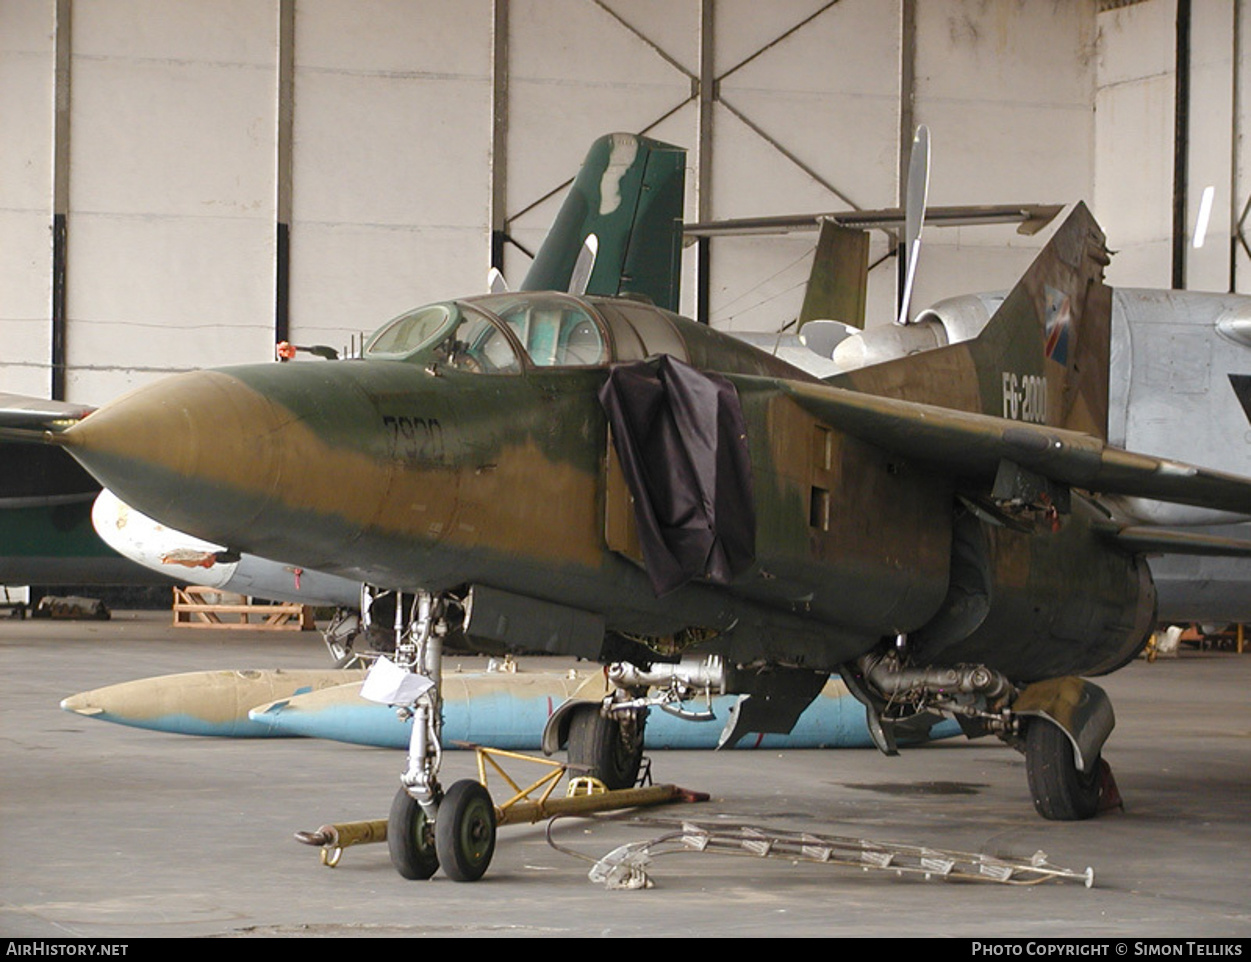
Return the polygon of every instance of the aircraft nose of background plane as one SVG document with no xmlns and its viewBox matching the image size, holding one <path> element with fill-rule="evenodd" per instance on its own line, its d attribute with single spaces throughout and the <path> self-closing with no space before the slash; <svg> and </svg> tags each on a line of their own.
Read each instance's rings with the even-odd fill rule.
<svg viewBox="0 0 1251 962">
<path fill-rule="evenodd" d="M 197 371 L 170 377 L 134 391 L 100 408 L 61 436 L 62 444 L 101 482 L 139 510 L 167 524 L 214 541 L 232 543 L 236 531 L 247 531 L 263 512 L 279 483 L 276 440 L 294 417 L 289 411 L 238 379 L 220 371 Z"/>
</svg>

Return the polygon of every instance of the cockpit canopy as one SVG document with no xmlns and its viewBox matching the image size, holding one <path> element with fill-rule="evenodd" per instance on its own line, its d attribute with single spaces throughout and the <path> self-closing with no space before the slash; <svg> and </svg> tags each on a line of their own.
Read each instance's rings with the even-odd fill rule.
<svg viewBox="0 0 1251 962">
<path fill-rule="evenodd" d="M 425 306 L 398 317 L 376 333 L 365 346 L 365 357 L 403 359 L 417 354 L 472 373 L 497 374 L 519 374 L 524 364 L 536 367 L 579 367 L 605 365 L 611 358 L 608 338 L 602 322 L 587 305 L 577 299 L 553 293 L 518 293 L 482 297 Z"/>
<path fill-rule="evenodd" d="M 365 343 L 364 358 L 430 363 L 469 373 L 492 375 L 521 374 L 525 369 L 602 367 L 615 362 L 639 361 L 663 353 L 711 371 L 808 378 L 796 369 L 737 340 L 646 303 L 612 298 L 579 298 L 556 292 L 513 292 L 468 298 L 418 307 L 383 326 Z"/>
</svg>

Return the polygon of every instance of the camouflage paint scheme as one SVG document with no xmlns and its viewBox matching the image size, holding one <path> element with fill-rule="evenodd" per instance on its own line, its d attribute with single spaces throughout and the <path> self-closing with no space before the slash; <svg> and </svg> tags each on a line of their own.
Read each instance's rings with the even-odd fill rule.
<svg viewBox="0 0 1251 962">
<path fill-rule="evenodd" d="M 456 594 L 479 590 L 532 604 L 554 622 L 548 649 L 599 658 L 604 638 L 623 637 L 669 655 L 688 647 L 721 653 L 735 666 L 773 665 L 832 671 L 898 635 L 908 635 L 914 665 L 985 664 L 1017 682 L 1113 670 L 1146 643 L 1156 598 L 1143 561 L 1086 491 L 1134 495 L 1251 512 L 1251 481 L 1115 450 L 1106 445 L 1108 314 L 1104 234 L 1079 204 L 977 339 L 822 382 L 741 342 L 653 305 L 635 267 L 648 252 L 611 236 L 645 221 L 672 224 L 678 151 L 645 139 L 611 135 L 594 148 L 552 233 L 566 257 L 589 232 L 603 235 L 591 290 L 623 295 L 576 298 L 534 288 L 562 284 L 572 264 L 537 263 L 522 292 L 464 299 L 413 310 L 379 331 L 360 360 L 243 366 L 179 375 L 133 392 L 53 437 L 128 503 L 163 523 L 218 544 L 390 588 Z M 611 367 L 664 354 L 727 378 L 737 391 L 747 429 L 756 521 L 754 562 L 727 585 L 696 579 L 658 598 L 642 568 L 630 500 L 597 394 Z"/>
<path fill-rule="evenodd" d="M 632 134 L 610 134 L 595 140 L 568 197 L 520 287 L 523 291 L 567 290 L 584 236 L 594 234 L 599 242 L 598 252 L 586 292 L 611 297 L 642 295 L 656 305 L 674 312 L 678 308 L 682 231 L 682 214 L 685 150 Z"/>
<path fill-rule="evenodd" d="M 1078 486 L 1241 510 L 1251 509 L 1251 488 L 1246 481 L 1114 451 L 1093 434 L 1106 407 L 1106 388 L 1086 361 L 1107 354 L 1103 237 L 1080 205 L 978 340 L 857 373 L 842 387 L 823 384 L 740 342 L 654 307 L 627 300 L 515 294 L 466 299 L 447 306 L 452 325 L 474 312 L 557 311 L 593 321 L 604 348 L 603 361 L 583 366 L 535 367 L 513 328 L 498 322 L 491 336 L 507 339 L 516 373 L 489 373 L 451 352 L 446 330 L 400 355 L 334 363 L 234 367 L 171 377 L 106 406 L 59 437 L 90 471 L 145 513 L 192 534 L 248 551 L 394 588 L 454 591 L 478 584 L 591 614 L 609 631 L 672 645 L 693 638 L 741 663 L 769 663 L 831 670 L 898 633 L 917 633 L 922 663 L 984 662 L 1019 681 L 1114 669 L 1146 642 L 1155 600 L 1143 563 L 1101 530 L 1099 508 L 1076 492 L 1060 512 L 1009 511 L 992 489 L 1005 467 L 1044 485 L 1032 508 L 1046 507 L 1048 493 Z M 658 599 L 625 544 L 615 551 L 604 531 L 612 487 L 606 419 L 595 396 L 610 364 L 663 352 L 728 377 L 737 387 L 748 429 L 757 513 L 756 562 L 730 586 L 694 582 Z M 975 623 L 958 618 L 949 586 L 982 592 L 986 609 Z M 972 558 L 973 580 L 951 579 L 954 543 Z M 1045 340 L 1059 313 L 1064 327 L 1064 354 Z"/>
</svg>

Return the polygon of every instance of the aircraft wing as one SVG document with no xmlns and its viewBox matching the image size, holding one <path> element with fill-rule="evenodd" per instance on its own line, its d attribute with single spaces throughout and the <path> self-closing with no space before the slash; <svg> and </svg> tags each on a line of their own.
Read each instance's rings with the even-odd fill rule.
<svg viewBox="0 0 1251 962">
<path fill-rule="evenodd" d="M 45 435 L 59 433 L 83 418 L 94 409 L 90 406 L 42 399 L 8 393 L 0 393 L 0 440 L 39 442 L 45 439 Z"/>
<path fill-rule="evenodd" d="M 1098 493 L 1124 494 L 1251 515 L 1251 479 L 1170 460 L 1123 451 L 1087 434 L 991 416 L 962 412 L 925 404 L 864 394 L 822 384 L 778 381 L 784 391 L 807 410 L 835 428 L 899 455 L 944 466 L 960 477 L 994 478 L 1002 461 L 1011 462 L 1054 481 Z"/>
<path fill-rule="evenodd" d="M 687 224 L 683 226 L 683 232 L 688 238 L 762 234 L 778 234 L 818 230 L 823 221 L 830 221 L 842 227 L 861 229 L 901 229 L 905 223 L 906 212 L 901 207 L 887 209 L 782 215 L 731 219 Z M 925 224 L 933 226 L 962 226 L 1018 223 L 1018 233 L 1028 235 L 1036 233 L 1044 227 L 1063 209 L 1063 205 L 973 205 L 968 206 L 930 207 L 925 210 Z"/>
<path fill-rule="evenodd" d="M 1122 526 L 1109 522 L 1103 529 L 1103 533 L 1131 551 L 1149 554 L 1180 554 L 1200 556 L 1215 556 L 1251 558 L 1251 541 L 1182 530 L 1144 526 Z"/>
</svg>

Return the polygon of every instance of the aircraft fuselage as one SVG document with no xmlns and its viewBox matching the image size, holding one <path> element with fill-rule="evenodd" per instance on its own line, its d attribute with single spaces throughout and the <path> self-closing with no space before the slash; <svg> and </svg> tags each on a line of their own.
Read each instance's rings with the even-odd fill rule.
<svg viewBox="0 0 1251 962">
<path fill-rule="evenodd" d="M 486 341 L 479 361 L 442 353 L 312 364 L 248 366 L 178 375 L 106 406 L 66 433 L 63 441 L 105 484 L 147 515 L 212 542 L 386 587 L 439 592 L 478 586 L 595 616 L 607 630 L 654 639 L 686 632 L 742 663 L 771 662 L 830 670 L 892 635 L 917 633 L 919 657 L 941 664 L 975 659 L 1022 679 L 1112 669 L 1146 638 L 1142 603 L 1151 591 L 1137 560 L 1096 538 L 1086 502 L 1055 522 L 1016 530 L 974 518 L 956 497 L 960 479 L 952 473 L 896 454 L 831 426 L 786 393 L 787 376 L 800 374 L 744 345 L 656 309 L 599 301 L 578 305 L 578 318 L 593 317 L 619 360 L 651 355 L 649 339 L 669 338 L 669 351 L 726 374 L 741 403 L 755 491 L 755 558 L 726 585 L 694 580 L 659 598 L 642 564 L 631 504 L 597 393 L 608 377 L 606 364 L 488 369 L 500 351 Z M 967 594 L 985 611 L 960 615 Z M 511 331 L 514 351 L 537 351 Z M 642 334 L 633 350 L 626 343 L 630 331 Z"/>
</svg>

